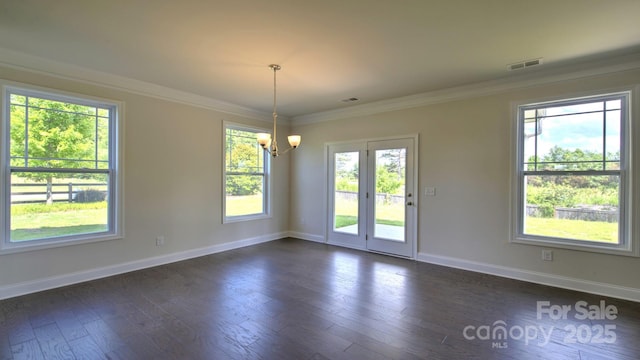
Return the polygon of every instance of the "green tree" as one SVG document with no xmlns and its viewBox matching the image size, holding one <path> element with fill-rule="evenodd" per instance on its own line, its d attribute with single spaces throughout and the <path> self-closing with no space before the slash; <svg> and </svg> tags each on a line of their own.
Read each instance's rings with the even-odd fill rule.
<svg viewBox="0 0 640 360">
<path fill-rule="evenodd" d="M 399 148 L 401 149 L 389 149 L 376 153 L 376 192 L 379 193 L 387 194 L 387 202 L 390 195 L 396 195 L 404 189 L 404 177 L 406 169 L 405 161 L 406 149 Z"/>
<path fill-rule="evenodd" d="M 343 152 L 335 154 L 335 182 L 336 190 L 341 191 L 357 192 L 359 183 L 359 152 Z"/>
<path fill-rule="evenodd" d="M 10 119 L 11 129 L 11 165 L 28 168 L 77 169 L 95 166 L 99 156 L 96 152 L 96 141 L 99 148 L 98 153 L 108 156 L 108 137 L 98 140 L 98 134 L 109 130 L 105 126 L 96 133 L 96 127 L 101 128 L 100 124 L 96 122 L 96 114 L 98 108 L 32 97 L 18 96 L 13 95 L 12 100 Z M 47 204 L 53 203 L 52 190 L 53 179 L 65 175 L 54 172 L 25 172 L 17 173 L 17 176 L 36 181 L 46 181 Z"/>
<path fill-rule="evenodd" d="M 384 165 L 390 173 L 395 173 L 399 176 L 403 176 L 406 168 L 405 159 L 406 161 L 406 149 L 402 148 L 396 149 L 390 149 L 386 150 L 380 155 L 380 159 L 384 162 Z"/>
<path fill-rule="evenodd" d="M 603 156 L 600 152 L 578 149 L 570 150 L 555 146 L 550 151 L 538 160 L 538 170 L 557 170 L 572 171 L 603 170 Z M 577 188 L 587 188 L 598 187 L 604 189 L 618 189 L 618 180 L 616 176 L 549 176 L 540 177 L 534 185 L 537 186 L 544 186 L 550 184 L 570 186 Z M 610 162 L 606 164 L 608 170 L 618 169 L 619 165 L 620 153 L 618 151 L 607 153 L 606 158 Z M 529 160 L 530 164 L 535 161 L 533 155 Z"/>
<path fill-rule="evenodd" d="M 382 194 L 394 194 L 401 189 L 404 184 L 404 179 L 396 173 L 390 172 L 388 168 L 381 166 L 376 169 L 376 192 Z"/>
<path fill-rule="evenodd" d="M 228 129 L 227 137 L 226 162 L 227 171 L 226 184 L 226 193 L 229 195 L 254 195 L 262 192 L 263 182 L 263 175 L 254 175 L 263 172 L 263 151 L 257 144 L 254 133 L 240 130 Z"/>
<path fill-rule="evenodd" d="M 346 152 L 342 153 L 336 153 L 335 166 L 335 171 L 337 175 L 341 178 L 351 180 L 357 180 L 358 176 L 358 158 L 359 154 L 356 152 Z"/>
</svg>

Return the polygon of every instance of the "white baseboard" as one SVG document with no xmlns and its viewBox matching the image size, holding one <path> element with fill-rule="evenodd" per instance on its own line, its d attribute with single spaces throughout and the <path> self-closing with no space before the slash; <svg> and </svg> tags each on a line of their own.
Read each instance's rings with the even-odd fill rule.
<svg viewBox="0 0 640 360">
<path fill-rule="evenodd" d="M 156 266 L 254 245 L 287 237 L 293 237 L 304 240 L 322 243 L 326 243 L 323 236 L 292 231 L 261 236 L 174 253 L 139 260 L 110 266 L 9 285 L 0 287 L 0 300 L 36 292 L 83 282 Z M 640 289 L 632 288 L 537 272 L 443 256 L 418 253 L 416 260 L 424 262 L 525 281 L 573 290 L 640 302 Z"/>
<path fill-rule="evenodd" d="M 4 286 L 0 286 L 0 300 L 59 287 L 70 285 L 142 269 L 166 264 L 198 257 L 240 248 L 280 239 L 289 236 L 286 232 L 277 233 L 220 244 L 163 255 L 89 270 L 56 276 Z"/>
<path fill-rule="evenodd" d="M 422 253 L 418 253 L 416 260 L 423 262 L 466 270 L 519 280 L 562 288 L 633 301 L 640 302 L 640 289 L 620 286 L 551 274 L 531 271 L 466 260 L 462 259 Z"/>
<path fill-rule="evenodd" d="M 289 232 L 289 237 L 310 241 L 321 243 L 326 243 L 324 236 L 320 235 L 291 231 Z"/>
</svg>

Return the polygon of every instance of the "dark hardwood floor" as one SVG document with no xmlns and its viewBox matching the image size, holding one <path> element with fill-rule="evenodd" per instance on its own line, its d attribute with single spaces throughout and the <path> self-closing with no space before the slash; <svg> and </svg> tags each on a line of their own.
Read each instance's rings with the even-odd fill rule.
<svg viewBox="0 0 640 360">
<path fill-rule="evenodd" d="M 401 259 L 292 239 L 285 239 L 268 243 L 6 300 L 0 302 L 0 359 L 499 359 L 640 359 L 640 305 L 636 303 L 538 285 Z M 615 319 L 578 319 L 583 305 L 580 301 L 593 306 L 615 306 L 618 313 Z M 538 301 L 548 301 L 549 306 L 568 305 L 572 307 L 565 319 L 552 320 L 546 312 L 537 320 Z"/>
</svg>

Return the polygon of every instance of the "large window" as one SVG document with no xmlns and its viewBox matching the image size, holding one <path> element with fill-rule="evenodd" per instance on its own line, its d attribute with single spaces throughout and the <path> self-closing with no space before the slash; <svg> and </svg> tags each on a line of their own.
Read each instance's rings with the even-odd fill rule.
<svg viewBox="0 0 640 360">
<path fill-rule="evenodd" d="M 2 135 L 3 211 L 2 219 L 4 226 L 2 249 L 7 251 L 74 242 L 102 240 L 117 237 L 120 233 L 118 217 L 119 190 L 117 122 L 118 108 L 116 104 L 91 99 L 65 95 L 52 92 L 6 86 L 4 90 Z"/>
<path fill-rule="evenodd" d="M 630 189 L 631 163 L 629 159 L 629 142 L 630 94 L 625 92 L 591 97 L 523 105 L 518 107 L 517 146 L 517 168 L 515 241 L 600 251 L 631 252 Z"/>
<path fill-rule="evenodd" d="M 269 158 L 257 142 L 256 134 L 266 130 L 260 129 L 254 129 L 239 125 L 231 124 L 225 124 L 225 153 L 224 186 L 225 193 L 224 208 L 224 222 L 268 217 L 268 172 Z"/>
</svg>

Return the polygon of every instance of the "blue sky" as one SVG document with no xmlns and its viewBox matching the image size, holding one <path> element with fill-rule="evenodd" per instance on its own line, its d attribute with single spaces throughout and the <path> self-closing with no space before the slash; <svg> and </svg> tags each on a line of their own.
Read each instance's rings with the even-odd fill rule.
<svg viewBox="0 0 640 360">
<path fill-rule="evenodd" d="M 601 153 L 603 149 L 603 120 L 604 112 L 588 113 L 581 113 L 588 111 L 602 111 L 602 102 L 551 108 L 546 108 L 546 115 L 551 117 L 541 119 L 541 133 L 537 136 L 538 146 L 538 155 L 543 156 L 548 153 L 551 148 L 555 146 L 571 150 L 579 149 Z M 606 152 L 615 152 L 620 150 L 620 111 L 607 111 Z M 534 153 L 534 136 L 525 141 L 525 159 Z M 533 132 L 534 128 L 532 123 L 527 130 Z"/>
</svg>

